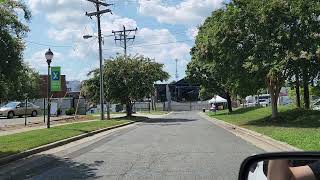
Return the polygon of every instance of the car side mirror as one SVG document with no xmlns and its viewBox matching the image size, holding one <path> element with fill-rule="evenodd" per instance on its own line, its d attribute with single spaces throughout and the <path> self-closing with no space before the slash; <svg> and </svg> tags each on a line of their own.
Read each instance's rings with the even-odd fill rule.
<svg viewBox="0 0 320 180">
<path fill-rule="evenodd" d="M 240 169 L 238 180 L 286 180 L 297 179 L 297 177 L 304 179 L 319 179 L 320 175 L 320 152 L 282 152 L 278 153 L 271 153 L 255 155 L 247 158 L 243 162 Z"/>
</svg>

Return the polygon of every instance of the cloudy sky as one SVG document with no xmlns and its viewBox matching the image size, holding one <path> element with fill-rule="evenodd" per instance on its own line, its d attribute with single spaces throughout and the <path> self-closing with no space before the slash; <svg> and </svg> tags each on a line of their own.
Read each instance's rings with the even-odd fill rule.
<svg viewBox="0 0 320 180">
<path fill-rule="evenodd" d="M 175 59 L 179 60 L 178 67 L 179 77 L 181 78 L 185 76 L 186 65 L 190 60 L 189 52 L 194 42 L 194 37 L 197 33 L 197 28 L 213 10 L 218 8 L 223 5 L 224 0 L 109 0 L 104 2 L 115 4 L 109 7 L 114 13 L 102 15 L 102 32 L 104 36 L 103 55 L 105 59 L 118 53 L 123 53 L 123 49 L 116 44 L 111 36 L 113 30 L 120 30 L 124 24 L 127 28 L 138 28 L 135 41 L 129 44 L 128 53 L 133 55 L 140 54 L 153 58 L 157 61 L 165 64 L 165 70 L 169 72 L 171 76 L 171 80 L 175 80 Z M 85 40 L 81 36 L 88 34 L 97 34 L 96 20 L 95 16 L 91 19 L 85 16 L 85 12 L 90 12 L 94 10 L 93 4 L 83 0 L 25 0 L 32 12 L 33 16 L 30 25 L 31 31 L 26 39 L 27 43 L 27 47 L 25 51 L 25 60 L 33 67 L 41 73 L 46 73 L 46 63 L 44 58 L 44 54 L 47 49 L 51 48 L 55 55 L 52 66 L 62 66 L 62 74 L 66 75 L 68 80 L 83 80 L 87 78 L 86 75 L 91 69 L 98 67 L 99 63 L 98 56 L 98 44 L 96 38 Z"/>
</svg>

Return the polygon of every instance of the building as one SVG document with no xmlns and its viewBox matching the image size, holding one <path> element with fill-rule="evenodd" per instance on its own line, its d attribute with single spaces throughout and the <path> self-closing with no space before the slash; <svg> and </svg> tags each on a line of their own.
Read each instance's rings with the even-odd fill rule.
<svg viewBox="0 0 320 180">
<path fill-rule="evenodd" d="M 67 92 L 66 80 L 66 76 L 65 75 L 61 75 L 61 91 L 59 92 L 52 92 L 52 98 L 62 98 L 66 96 Z M 46 75 L 40 75 L 40 97 L 43 98 L 47 98 L 48 78 L 48 76 Z"/>
<path fill-rule="evenodd" d="M 81 82 L 77 80 L 73 80 L 75 81 L 67 81 L 67 85 L 66 83 L 67 89 L 67 95 L 68 97 L 79 98 L 80 94 L 81 86 Z"/>
<path fill-rule="evenodd" d="M 156 91 L 157 101 L 163 102 L 167 101 L 166 88 L 169 87 L 170 94 L 171 96 L 171 100 L 178 102 L 185 102 L 198 101 L 199 99 L 199 97 L 200 85 L 196 85 L 189 83 L 185 78 L 180 80 L 179 81 L 168 84 L 157 84 L 155 85 Z"/>
<path fill-rule="evenodd" d="M 67 88 L 67 92 L 80 92 L 81 84 L 81 82 L 77 80 L 73 80 L 75 81 L 67 81 L 66 84 Z"/>
</svg>

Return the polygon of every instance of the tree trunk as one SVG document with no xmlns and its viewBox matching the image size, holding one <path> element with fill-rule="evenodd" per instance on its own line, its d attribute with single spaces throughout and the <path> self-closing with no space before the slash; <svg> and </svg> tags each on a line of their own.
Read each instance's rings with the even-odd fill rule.
<svg viewBox="0 0 320 180">
<path fill-rule="evenodd" d="M 232 103 L 230 94 L 229 94 L 227 91 L 226 96 L 228 107 L 229 112 L 230 114 L 233 110 L 232 109 Z"/>
<path fill-rule="evenodd" d="M 300 84 L 299 73 L 296 73 L 295 75 L 296 81 L 296 85 L 295 83 L 296 88 L 295 86 L 296 92 L 296 99 L 297 107 L 300 108 L 301 108 L 300 92 Z"/>
<path fill-rule="evenodd" d="M 267 77 L 267 87 L 268 87 L 271 98 L 272 115 L 271 117 L 273 120 L 277 118 L 278 116 L 278 100 L 281 88 L 281 83 L 279 79 L 277 78 L 271 77 Z"/>
<path fill-rule="evenodd" d="M 309 87 L 309 78 L 307 70 L 307 68 L 305 68 L 303 72 L 303 80 L 304 96 L 304 108 L 306 109 L 310 109 L 310 102 Z"/>
<path fill-rule="evenodd" d="M 126 105 L 126 109 L 127 117 L 132 117 L 132 103 L 131 102 L 127 102 Z"/>
<path fill-rule="evenodd" d="M 269 88 L 271 99 L 272 115 L 272 119 L 274 119 L 278 117 L 278 97 L 279 93 L 276 92 L 273 88 Z"/>
</svg>

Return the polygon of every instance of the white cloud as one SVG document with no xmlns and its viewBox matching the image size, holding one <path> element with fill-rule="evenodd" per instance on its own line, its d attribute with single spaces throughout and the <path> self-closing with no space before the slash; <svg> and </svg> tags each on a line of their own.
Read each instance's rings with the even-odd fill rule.
<svg viewBox="0 0 320 180">
<path fill-rule="evenodd" d="M 196 39 L 194 38 L 198 35 L 199 29 L 196 27 L 192 27 L 188 29 L 186 33 L 187 36 L 191 39 Z"/>
<path fill-rule="evenodd" d="M 221 7 L 224 1 L 225 0 L 185 0 L 178 4 L 174 6 L 167 5 L 162 2 L 162 0 L 139 0 L 138 2 L 140 6 L 139 8 L 139 12 L 144 15 L 149 16 L 155 17 L 159 22 L 163 23 L 174 24 L 178 24 L 197 25 L 201 23 L 204 19 L 210 15 L 212 11 L 216 9 Z"/>
<path fill-rule="evenodd" d="M 61 60 L 61 53 L 55 51 L 55 63 L 62 65 L 68 79 L 85 79 L 87 72 L 92 69 L 98 67 L 98 47 L 97 38 L 84 40 L 82 36 L 87 34 L 96 35 L 96 17 L 92 20 L 84 15 L 86 10 L 87 12 L 94 10 L 90 3 L 85 3 L 85 0 L 77 0 L 29 0 L 30 7 L 36 14 L 44 17 L 49 22 L 48 27 L 48 37 L 53 40 L 60 42 L 56 44 L 65 44 L 74 46 L 67 50 L 63 51 L 64 61 Z M 187 63 L 190 59 L 189 53 L 191 46 L 182 42 L 178 42 L 175 36 L 167 29 L 161 28 L 157 29 L 141 28 L 138 32 L 134 43 L 135 47 L 128 49 L 128 53 L 134 54 L 142 54 L 165 64 L 167 69 L 171 70 L 176 67 L 174 59 L 179 59 L 179 67 L 183 73 Z M 138 27 L 137 22 L 133 19 L 116 15 L 107 14 L 101 17 L 102 34 L 106 36 L 111 35 L 112 30 L 122 30 L 124 24 L 129 29 Z M 122 49 L 114 44 L 113 37 L 104 37 L 104 58 L 111 56 L 118 52 L 123 53 Z M 26 60 L 32 64 L 42 64 L 34 67 L 44 74 L 46 71 L 46 64 L 42 62 L 45 49 L 33 54 Z M 195 19 L 193 20 L 198 22 L 198 14 Z M 189 4 L 181 3 L 183 7 Z M 193 16 L 197 12 L 192 12 Z M 180 9 L 181 12 L 186 9 Z M 151 46 L 147 44 L 153 44 Z M 41 60 L 41 63 L 37 61 Z"/>
<path fill-rule="evenodd" d="M 187 64 L 190 60 L 190 56 L 189 54 L 191 46 L 185 43 L 179 42 L 171 32 L 166 29 L 156 29 L 142 28 L 137 35 L 135 45 L 131 48 L 129 48 L 129 53 L 134 55 L 135 53 L 142 54 L 148 57 L 153 58 L 157 61 L 165 64 L 166 71 L 170 69 L 171 77 L 174 77 L 175 61 L 173 60 L 178 59 L 179 61 L 178 67 L 183 75 Z"/>
<path fill-rule="evenodd" d="M 45 74 L 46 74 L 48 65 L 47 64 L 45 57 L 45 52 L 49 49 L 43 49 L 34 53 L 29 57 L 26 58 L 25 61 L 27 63 L 33 68 L 40 72 L 40 73 Z M 51 65 L 62 63 L 63 62 L 62 55 L 60 52 L 54 50 L 54 64 Z"/>
</svg>

